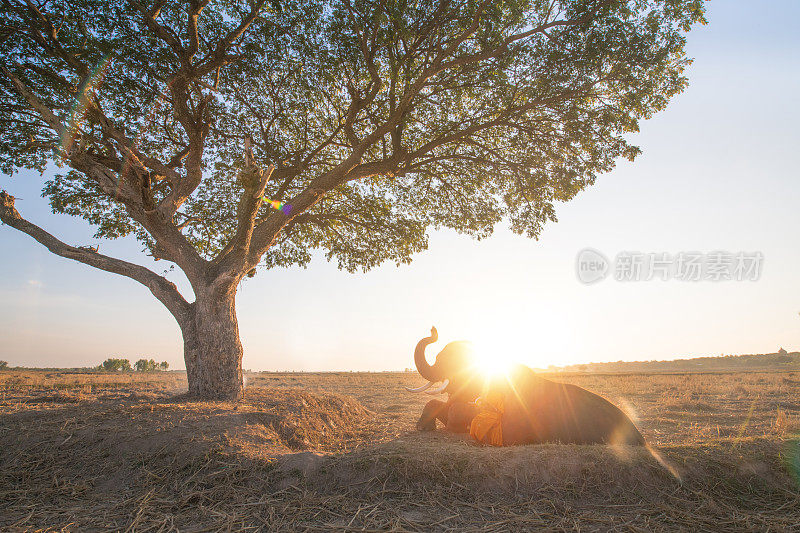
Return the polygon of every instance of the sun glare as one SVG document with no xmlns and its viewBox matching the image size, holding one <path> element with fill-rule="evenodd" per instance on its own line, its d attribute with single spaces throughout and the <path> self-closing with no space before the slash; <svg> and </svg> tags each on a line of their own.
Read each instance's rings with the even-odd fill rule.
<svg viewBox="0 0 800 533">
<path fill-rule="evenodd" d="M 507 374 L 511 367 L 513 361 L 507 352 L 501 352 L 492 350 L 490 351 L 478 348 L 476 356 L 476 365 L 484 376 L 490 377 Z"/>
<path fill-rule="evenodd" d="M 571 330 L 569 323 L 560 316 L 549 315 L 544 311 L 531 310 L 525 311 L 512 308 L 480 323 L 470 324 L 460 336 L 473 342 L 479 366 L 487 372 L 493 374 L 501 373 L 514 364 L 521 364 L 534 368 L 546 368 L 551 365 L 559 366 L 580 362 L 571 360 L 573 355 L 579 352 L 583 340 L 580 332 Z M 525 320 L 520 319 L 524 314 Z"/>
</svg>

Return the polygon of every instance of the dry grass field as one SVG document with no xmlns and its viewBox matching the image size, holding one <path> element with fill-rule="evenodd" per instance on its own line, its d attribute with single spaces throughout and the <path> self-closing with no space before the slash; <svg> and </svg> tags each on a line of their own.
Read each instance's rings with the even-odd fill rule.
<svg viewBox="0 0 800 533">
<path fill-rule="evenodd" d="M 410 373 L 248 374 L 246 399 L 238 404 L 196 402 L 181 396 L 187 385 L 183 373 L 72 373 L 49 371 L 0 371 L 0 530 L 132 531 L 303 530 L 373 531 L 378 530 L 463 531 L 545 530 L 698 531 L 743 530 L 800 531 L 800 450 L 796 441 L 800 418 L 800 373 L 556 375 L 552 378 L 579 384 L 616 402 L 634 418 L 652 449 L 557 445 L 485 448 L 457 435 L 416 433 L 412 428 L 427 396 L 406 394 L 401 386 L 421 384 L 419 376 Z"/>
</svg>

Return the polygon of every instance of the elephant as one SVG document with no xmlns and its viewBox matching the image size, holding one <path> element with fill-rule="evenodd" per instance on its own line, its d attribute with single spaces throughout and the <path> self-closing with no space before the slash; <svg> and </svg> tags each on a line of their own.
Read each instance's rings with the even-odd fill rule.
<svg viewBox="0 0 800 533">
<path fill-rule="evenodd" d="M 428 345 L 438 340 L 438 331 L 432 326 L 431 336 L 419 340 L 414 353 L 415 364 L 419 374 L 429 382 L 415 389 L 407 388 L 410 392 L 447 393 L 448 401 L 432 400 L 425 405 L 416 428 L 421 431 L 435 430 L 437 419 L 444 423 L 447 431 L 463 433 L 471 430 L 476 440 L 474 420 L 485 411 L 488 397 L 499 407 L 496 415 L 503 438 L 498 442 L 504 445 L 550 443 L 645 445 L 645 440 L 631 419 L 616 406 L 604 398 L 576 385 L 556 382 L 543 378 L 527 366 L 514 363 L 505 374 L 488 377 L 479 369 L 471 343 L 464 341 L 451 342 L 437 355 L 433 366 L 427 362 L 425 351 Z M 433 385 L 442 382 L 439 386 L 432 389 Z"/>
</svg>

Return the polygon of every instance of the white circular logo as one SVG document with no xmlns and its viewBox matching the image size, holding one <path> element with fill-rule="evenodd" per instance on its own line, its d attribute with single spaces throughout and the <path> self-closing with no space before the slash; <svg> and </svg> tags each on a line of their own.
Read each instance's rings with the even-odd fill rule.
<svg viewBox="0 0 800 533">
<path fill-rule="evenodd" d="M 587 248 L 580 251 L 576 259 L 576 273 L 579 280 L 585 284 L 591 284 L 599 281 L 603 279 L 608 275 L 609 269 L 609 261 L 603 254 L 596 250 Z"/>
</svg>

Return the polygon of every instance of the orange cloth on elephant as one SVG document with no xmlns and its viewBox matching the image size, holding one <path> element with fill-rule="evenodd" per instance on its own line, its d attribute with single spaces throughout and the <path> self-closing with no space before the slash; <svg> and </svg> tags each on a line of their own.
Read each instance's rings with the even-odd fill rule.
<svg viewBox="0 0 800 533">
<path fill-rule="evenodd" d="M 490 392 L 478 400 L 479 411 L 472 421 L 470 427 L 470 434 L 476 441 L 493 446 L 503 446 L 502 425 L 502 417 L 504 410 L 504 397 L 502 393 L 496 392 Z"/>
</svg>

